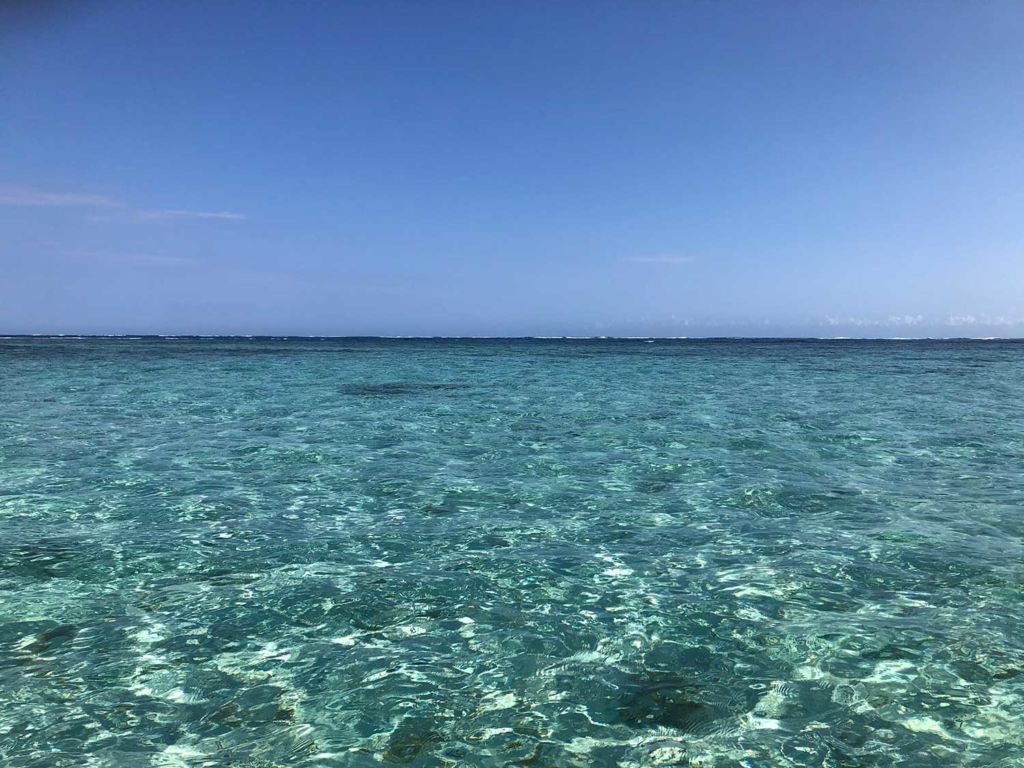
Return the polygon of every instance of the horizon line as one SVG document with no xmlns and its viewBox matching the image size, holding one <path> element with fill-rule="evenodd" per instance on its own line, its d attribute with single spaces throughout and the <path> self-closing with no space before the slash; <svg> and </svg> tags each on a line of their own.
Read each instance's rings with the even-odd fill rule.
<svg viewBox="0 0 1024 768">
<path fill-rule="evenodd" d="M 750 336 L 734 335 L 684 336 L 629 335 L 443 335 L 277 334 L 208 334 L 188 333 L 172 334 L 138 333 L 0 333 L 0 340 L 17 339 L 121 339 L 138 340 L 142 339 L 167 340 L 228 339 L 267 340 L 473 340 L 540 341 L 805 341 L 849 341 L 853 342 L 874 341 L 1001 341 L 1024 342 L 1024 336 L 929 336 L 909 337 L 897 336 L 881 337 L 859 336 Z"/>
</svg>

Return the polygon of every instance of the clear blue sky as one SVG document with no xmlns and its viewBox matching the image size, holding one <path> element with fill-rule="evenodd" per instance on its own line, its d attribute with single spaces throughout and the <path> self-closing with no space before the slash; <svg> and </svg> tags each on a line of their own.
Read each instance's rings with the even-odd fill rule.
<svg viewBox="0 0 1024 768">
<path fill-rule="evenodd" d="M 1018 2 L 358 2 L 16 2 L 0 10 L 0 332 L 83 332 L 522 335 L 530 334 L 903 336 L 1024 335 L 1024 3 Z"/>
</svg>

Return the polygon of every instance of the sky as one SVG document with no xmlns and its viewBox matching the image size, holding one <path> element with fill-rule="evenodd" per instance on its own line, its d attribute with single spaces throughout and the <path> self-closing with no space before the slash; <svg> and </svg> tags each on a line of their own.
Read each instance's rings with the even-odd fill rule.
<svg viewBox="0 0 1024 768">
<path fill-rule="evenodd" d="M 322 334 L 327 335 L 1024 336 L 1024 2 L 637 0 L 633 2 L 263 2 L 10 0 L 0 5 L 0 333 Z"/>
</svg>

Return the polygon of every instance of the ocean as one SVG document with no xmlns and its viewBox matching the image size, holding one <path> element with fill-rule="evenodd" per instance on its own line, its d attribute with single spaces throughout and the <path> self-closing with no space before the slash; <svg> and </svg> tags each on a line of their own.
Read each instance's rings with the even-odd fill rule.
<svg viewBox="0 0 1024 768">
<path fill-rule="evenodd" d="M 37 338 L 0 338 L 0 761 L 6 768 L 374 766 L 744 766 L 890 766 L 1020 768 L 1024 760 L 1024 343 L 997 341 L 659 340 L 561 339 Z"/>
</svg>

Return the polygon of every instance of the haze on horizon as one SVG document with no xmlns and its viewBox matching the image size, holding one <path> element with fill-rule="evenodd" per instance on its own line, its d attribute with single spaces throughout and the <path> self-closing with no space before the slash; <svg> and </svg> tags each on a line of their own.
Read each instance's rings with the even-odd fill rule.
<svg viewBox="0 0 1024 768">
<path fill-rule="evenodd" d="M 0 333 L 207 333 L 351 335 L 1024 336 L 1024 4 L 939 2 L 335 3 L 14 2 L 0 8 Z"/>
</svg>

